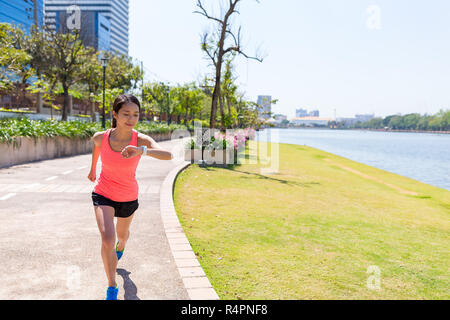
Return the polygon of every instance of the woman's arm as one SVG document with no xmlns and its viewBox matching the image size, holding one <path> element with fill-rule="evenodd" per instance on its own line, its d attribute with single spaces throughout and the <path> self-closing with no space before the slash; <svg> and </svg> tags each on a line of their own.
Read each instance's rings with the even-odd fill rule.
<svg viewBox="0 0 450 320">
<path fill-rule="evenodd" d="M 163 149 L 154 139 L 149 136 L 145 135 L 141 137 L 143 145 L 147 146 L 147 153 L 146 155 L 154 157 L 161 160 L 172 160 L 173 158 L 173 154 L 169 151 Z"/>
<path fill-rule="evenodd" d="M 171 152 L 162 148 L 154 139 L 146 135 L 139 133 L 138 140 L 138 147 L 130 146 L 125 147 L 122 152 L 122 156 L 126 158 L 130 158 L 138 155 L 142 155 L 143 150 L 142 146 L 147 146 L 147 151 L 146 155 L 162 160 L 171 160 L 174 158 Z"/>
<path fill-rule="evenodd" d="M 101 137 L 102 132 L 98 132 L 92 137 L 91 141 L 93 141 L 93 144 L 92 159 L 90 172 L 87 178 L 93 182 L 94 182 L 96 178 L 96 170 L 98 159 L 100 155 L 101 145 L 101 140 L 99 140 L 99 137 Z"/>
<path fill-rule="evenodd" d="M 172 160 L 173 158 L 173 156 L 171 152 L 163 149 L 149 148 L 151 149 L 147 149 L 147 154 L 145 155 L 151 156 L 158 159 L 163 160 Z"/>
</svg>

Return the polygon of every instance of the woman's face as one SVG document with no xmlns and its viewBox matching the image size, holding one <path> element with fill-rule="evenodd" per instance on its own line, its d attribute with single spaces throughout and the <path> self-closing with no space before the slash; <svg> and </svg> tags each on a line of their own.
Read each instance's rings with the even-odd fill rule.
<svg viewBox="0 0 450 320">
<path fill-rule="evenodd" d="M 117 127 L 123 127 L 129 129 L 131 129 L 138 123 L 139 119 L 139 107 L 135 104 L 130 102 L 125 104 L 120 108 L 118 114 L 114 111 L 113 110 L 114 119 L 115 117 L 117 123 Z"/>
</svg>

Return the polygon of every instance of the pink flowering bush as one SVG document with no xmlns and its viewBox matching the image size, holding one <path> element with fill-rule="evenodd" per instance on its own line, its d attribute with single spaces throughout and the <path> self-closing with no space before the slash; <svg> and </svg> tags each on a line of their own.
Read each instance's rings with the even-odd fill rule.
<svg viewBox="0 0 450 320">
<path fill-rule="evenodd" d="M 220 132 L 215 132 L 213 138 L 211 136 L 210 147 L 218 149 L 226 149 L 227 146 L 233 146 L 234 150 L 238 151 L 245 147 L 246 141 L 254 138 L 255 134 L 255 129 L 250 128 L 243 129 L 233 130 L 233 132 L 227 132 L 224 134 Z"/>
</svg>

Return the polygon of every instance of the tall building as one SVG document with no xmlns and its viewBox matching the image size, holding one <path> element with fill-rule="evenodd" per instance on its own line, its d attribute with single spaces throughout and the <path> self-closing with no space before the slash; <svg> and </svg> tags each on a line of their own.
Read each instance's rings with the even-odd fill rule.
<svg viewBox="0 0 450 320">
<path fill-rule="evenodd" d="M 116 51 L 120 54 L 128 55 L 129 35 L 129 0 L 45 0 L 45 24 L 51 29 L 56 30 L 65 22 L 60 20 L 61 15 L 60 12 L 67 12 L 69 8 L 69 15 L 72 14 L 73 6 L 77 6 L 81 12 L 81 17 L 89 17 L 87 24 L 93 24 L 101 27 L 99 35 L 101 39 L 101 32 L 106 32 L 107 26 L 102 27 L 101 22 L 102 16 L 106 17 L 110 24 L 110 50 L 114 52 Z M 96 18 L 92 15 L 87 14 L 87 12 L 97 12 Z M 80 28 L 83 30 L 83 24 Z M 82 24 L 85 22 L 81 21 Z"/>
<path fill-rule="evenodd" d="M 301 109 L 296 109 L 296 117 L 303 117 L 308 116 L 308 113 L 306 109 L 305 109 L 299 108 Z"/>
<path fill-rule="evenodd" d="M 319 117 L 319 110 L 313 110 L 309 112 L 305 109 L 299 108 L 301 109 L 296 109 L 296 117 L 309 117 L 307 116 L 314 117 Z"/>
<path fill-rule="evenodd" d="M 110 51 L 111 31 L 111 25 L 109 20 L 101 13 L 93 11 L 82 11 L 80 14 L 80 36 L 84 45 L 92 47 L 99 51 Z M 64 33 L 70 32 L 67 21 L 72 20 L 72 12 L 62 11 L 56 11 L 55 23 L 56 31 Z"/>
<path fill-rule="evenodd" d="M 259 117 L 264 119 L 268 119 L 270 118 L 271 106 L 271 96 L 264 96 L 260 95 L 257 99 L 257 103 L 261 108 L 259 111 Z"/>
<path fill-rule="evenodd" d="M 0 0 L 0 22 L 6 22 L 21 28 L 26 34 L 28 34 L 32 25 L 35 24 L 40 28 L 44 25 L 44 0 Z"/>
<path fill-rule="evenodd" d="M 309 111 L 309 116 L 315 117 L 319 117 L 319 110 L 314 110 L 310 112 Z"/>
</svg>

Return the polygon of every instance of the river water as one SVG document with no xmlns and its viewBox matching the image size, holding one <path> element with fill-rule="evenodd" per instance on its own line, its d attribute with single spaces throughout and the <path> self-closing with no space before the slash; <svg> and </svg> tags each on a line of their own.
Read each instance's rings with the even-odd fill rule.
<svg viewBox="0 0 450 320">
<path fill-rule="evenodd" d="M 344 157 L 362 163 L 411 178 L 431 185 L 450 190 L 450 134 L 392 132 L 353 130 L 307 129 L 267 128 L 256 132 L 257 141 L 268 141 L 309 146 Z M 273 139 L 278 135 L 278 141 Z"/>
</svg>

